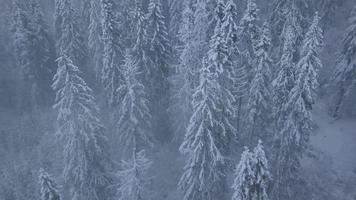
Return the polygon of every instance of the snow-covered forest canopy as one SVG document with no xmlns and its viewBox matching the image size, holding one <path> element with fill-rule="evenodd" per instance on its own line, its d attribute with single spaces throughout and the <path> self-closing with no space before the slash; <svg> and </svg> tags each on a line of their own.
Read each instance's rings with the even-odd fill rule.
<svg viewBox="0 0 356 200">
<path fill-rule="evenodd" d="M 356 200 L 356 0 L 0 0 L 0 200 Z"/>
</svg>

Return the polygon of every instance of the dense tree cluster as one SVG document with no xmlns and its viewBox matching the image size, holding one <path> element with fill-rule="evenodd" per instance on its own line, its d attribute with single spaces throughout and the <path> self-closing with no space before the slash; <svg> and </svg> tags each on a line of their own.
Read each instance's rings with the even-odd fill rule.
<svg viewBox="0 0 356 200">
<path fill-rule="evenodd" d="M 5 6 L 0 8 L 0 78 L 0 98 L 0 111 L 17 110 L 6 114 L 9 119 L 20 114 L 16 123 L 6 121 L 18 131 L 0 127 L 0 156 L 4 155 L 4 162 L 0 162 L 0 199 L 9 200 L 107 200 L 111 199 L 132 200 L 167 199 L 200 200 L 269 200 L 319 199 L 308 185 L 308 178 L 303 173 L 302 160 L 314 153 L 309 140 L 315 127 L 312 112 L 319 99 L 319 75 L 323 67 L 321 54 L 324 44 L 324 32 L 332 23 L 333 12 L 345 1 L 275 0 L 269 4 L 254 0 L 77 0 L 56 0 L 48 5 L 36 0 L 0 0 Z M 332 82 L 328 90 L 336 92 L 329 107 L 334 118 L 346 113 L 346 103 L 355 99 L 356 75 L 356 8 L 354 8 L 349 19 Z M 158 173 L 167 173 L 170 180 L 164 180 Z M 47 13 L 43 7 L 54 7 Z M 177 192 L 163 191 L 166 187 Z M 314 11 L 320 6 L 320 13 Z"/>
</svg>

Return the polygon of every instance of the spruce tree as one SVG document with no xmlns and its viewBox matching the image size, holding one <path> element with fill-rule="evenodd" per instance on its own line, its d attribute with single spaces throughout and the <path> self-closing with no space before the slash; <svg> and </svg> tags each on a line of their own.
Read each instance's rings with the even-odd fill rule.
<svg viewBox="0 0 356 200">
<path fill-rule="evenodd" d="M 102 54 L 103 46 L 101 38 L 102 38 L 101 19 L 100 5 L 100 1 L 96 0 L 90 0 L 89 15 L 89 24 L 88 29 L 89 33 L 88 38 L 88 47 L 92 57 L 92 61 L 94 72 L 95 72 L 97 77 L 100 77 L 100 73 L 102 66 Z"/>
<path fill-rule="evenodd" d="M 91 90 L 80 76 L 80 72 L 78 68 L 63 51 L 57 60 L 58 64 L 58 69 L 52 86 L 56 93 L 55 103 L 53 108 L 58 111 L 57 119 L 58 133 L 64 143 L 64 178 L 66 182 L 70 187 L 70 197 L 74 200 L 97 200 L 103 198 L 103 188 L 106 186 L 108 179 L 106 172 L 106 164 L 107 160 L 106 149 L 106 138 L 104 134 L 104 129 L 98 117 L 98 109 Z"/>
<path fill-rule="evenodd" d="M 193 33 L 194 25 L 194 13 L 192 9 L 190 1 L 185 1 L 184 5 L 184 9 L 182 19 L 183 21 L 179 31 L 179 38 L 182 45 L 180 53 L 179 64 L 176 69 L 174 75 L 170 77 L 170 82 L 172 87 L 172 91 L 171 104 L 169 110 L 174 116 L 173 121 L 173 125 L 175 132 L 175 139 L 181 139 L 181 136 L 185 131 L 188 124 L 191 113 L 191 103 L 192 93 L 194 88 L 196 84 L 196 77 L 197 71 L 195 63 L 197 59 L 194 55 L 195 55 L 193 41 L 194 37 Z"/>
<path fill-rule="evenodd" d="M 319 24 L 320 20 L 317 12 L 314 17 L 313 21 L 308 31 L 305 36 L 302 47 L 301 52 L 301 58 L 297 65 L 296 76 L 297 81 L 300 82 L 302 89 L 301 93 L 306 105 L 307 109 L 311 109 L 313 104 L 315 103 L 316 94 L 316 90 L 319 84 L 317 78 L 318 80 L 318 73 L 322 67 L 321 59 L 320 58 L 320 54 L 321 48 L 323 44 L 323 34 Z"/>
<path fill-rule="evenodd" d="M 184 140 L 180 147 L 180 152 L 188 157 L 184 172 L 178 185 L 183 192 L 183 199 L 188 200 L 201 200 L 206 199 L 208 200 L 222 197 L 224 188 L 223 176 L 225 172 L 224 161 L 225 146 L 228 135 L 234 129 L 225 115 L 223 106 L 228 104 L 232 97 L 225 94 L 225 89 L 221 87 L 218 81 L 218 73 L 211 72 L 212 68 L 205 63 L 204 67 L 201 71 L 200 78 L 200 84 L 195 90 L 192 101 L 193 109 L 193 113 L 190 120 Z"/>
<path fill-rule="evenodd" d="M 245 147 L 245 149 L 241 156 L 240 162 L 239 163 L 236 168 L 235 172 L 235 176 L 232 188 L 233 188 L 233 193 L 232 200 L 248 200 L 253 199 L 253 195 L 252 186 L 254 182 L 255 175 L 253 167 L 253 155 L 247 147 Z"/>
<path fill-rule="evenodd" d="M 72 5 L 71 0 L 56 0 L 55 5 L 55 30 L 58 56 L 60 56 L 60 52 L 64 52 L 72 57 L 71 58 L 76 65 L 82 64 L 86 55 L 86 48 L 82 34 L 81 27 L 78 20 L 78 15 L 74 9 Z"/>
<path fill-rule="evenodd" d="M 40 190 L 40 194 L 41 200 L 60 200 L 61 198 L 59 193 L 57 184 L 56 184 L 54 179 L 45 171 L 41 168 L 39 171 L 39 178 Z"/>
<path fill-rule="evenodd" d="M 148 57 L 150 61 L 149 71 L 147 75 L 147 80 L 149 80 L 149 91 L 151 102 L 151 110 L 154 111 L 153 116 L 153 124 L 152 122 L 153 129 L 156 134 L 160 135 L 159 139 L 165 140 L 169 139 L 170 135 L 167 135 L 169 129 L 168 124 L 162 123 L 161 122 L 169 118 L 167 110 L 169 106 L 168 95 L 169 88 L 168 77 L 170 69 L 169 68 L 170 59 L 172 50 L 171 49 L 166 23 L 166 19 L 162 10 L 162 0 L 150 0 L 148 10 L 147 17 L 148 48 L 149 50 Z"/>
<path fill-rule="evenodd" d="M 253 153 L 254 165 L 253 169 L 254 173 L 253 194 L 253 199 L 258 200 L 268 200 L 269 198 L 267 192 L 268 194 L 268 185 L 271 181 L 272 179 L 271 175 L 269 171 L 269 166 L 268 161 L 266 157 L 263 145 L 261 140 L 258 140 L 258 145 L 254 148 Z"/>
<path fill-rule="evenodd" d="M 168 36 L 167 27 L 165 23 L 165 18 L 162 12 L 162 5 L 161 0 L 150 0 L 147 17 L 148 24 L 147 26 L 148 40 L 150 51 L 150 58 L 153 63 L 152 69 L 151 73 L 157 73 L 163 76 L 167 74 L 168 70 L 168 60 L 170 56 L 169 40 Z"/>
<path fill-rule="evenodd" d="M 48 31 L 38 0 L 32 0 L 30 1 L 21 3 L 16 1 L 14 3 L 14 8 L 15 10 L 12 23 L 13 33 L 13 44 L 17 63 L 20 69 L 20 73 L 24 86 L 23 96 L 21 97 L 22 101 L 22 110 L 29 110 L 30 106 L 34 107 L 48 103 L 50 98 L 50 87 L 47 86 L 50 85 L 51 78 L 54 72 L 54 52 L 52 47 L 53 43 Z"/>
<path fill-rule="evenodd" d="M 132 149 L 138 147 L 140 148 L 145 147 L 151 147 L 153 144 L 153 139 L 151 130 L 151 116 L 149 108 L 147 96 L 145 92 L 145 87 L 142 82 L 138 79 L 140 74 L 142 70 L 134 60 L 130 52 L 128 50 L 125 56 L 125 63 L 123 67 L 123 74 L 124 80 L 122 84 L 117 89 L 118 97 L 119 95 L 118 117 L 117 125 L 120 136 L 120 140 L 126 151 L 124 152 L 131 152 Z"/>
<path fill-rule="evenodd" d="M 242 53 L 244 54 L 245 63 L 249 68 L 247 69 L 251 72 L 253 63 L 253 59 L 255 56 L 256 46 L 258 42 L 259 38 L 259 28 L 257 24 L 258 19 L 258 13 L 259 9 L 257 7 L 255 0 L 248 0 L 247 2 L 247 6 L 239 23 L 239 36 L 241 48 Z"/>
<path fill-rule="evenodd" d="M 260 138 L 266 138 L 266 135 L 259 135 L 257 134 L 263 131 L 266 132 L 266 129 L 270 128 L 271 118 L 271 113 L 273 105 L 272 97 L 271 84 L 272 77 L 271 70 L 272 59 L 269 56 L 269 50 L 271 43 L 269 28 L 267 23 L 265 23 L 261 34 L 259 43 L 256 46 L 256 67 L 253 72 L 254 76 L 251 82 L 248 101 L 247 108 L 247 114 L 246 125 L 248 137 L 250 142 L 256 142 Z"/>
<path fill-rule="evenodd" d="M 288 100 L 289 96 L 289 93 L 293 87 L 295 83 L 295 79 L 294 75 L 295 71 L 295 64 L 293 60 L 293 56 L 295 51 L 294 47 L 295 45 L 295 35 L 291 26 L 289 26 L 283 36 L 284 42 L 283 50 L 279 63 L 278 61 L 277 77 L 273 80 L 274 98 L 274 110 L 273 114 L 277 122 L 277 128 L 280 128 L 281 124 L 284 120 L 286 113 L 284 113 L 282 108 Z"/>
<path fill-rule="evenodd" d="M 152 164 L 152 162 L 146 157 L 144 149 L 138 152 L 137 153 L 135 149 L 131 160 L 127 162 L 128 161 L 122 161 L 122 169 L 117 174 L 119 179 L 121 183 L 118 189 L 119 200 L 142 200 L 149 199 L 149 194 L 146 187 L 149 180 L 147 176 L 148 171 Z"/>
<path fill-rule="evenodd" d="M 120 85 L 122 80 L 122 76 L 120 66 L 122 65 L 123 57 L 124 52 L 123 52 L 121 44 L 122 40 L 120 33 L 118 29 L 118 21 L 115 9 L 116 3 L 112 0 L 101 0 L 101 19 L 103 50 L 103 66 L 101 72 L 101 80 L 103 84 L 108 104 L 112 106 L 117 104 L 117 97 L 116 90 Z"/>
<path fill-rule="evenodd" d="M 352 92 L 351 92 L 355 86 L 356 80 L 355 76 L 356 66 L 356 52 L 356 42 L 355 44 L 356 38 L 356 7 L 354 7 L 351 14 L 349 18 L 349 24 L 345 35 L 343 40 L 343 44 L 339 60 L 337 64 L 337 68 L 335 71 L 333 81 L 337 91 L 337 93 L 333 98 L 333 102 L 332 115 L 337 118 L 340 115 L 341 111 L 344 107 L 344 103 Z"/>
</svg>

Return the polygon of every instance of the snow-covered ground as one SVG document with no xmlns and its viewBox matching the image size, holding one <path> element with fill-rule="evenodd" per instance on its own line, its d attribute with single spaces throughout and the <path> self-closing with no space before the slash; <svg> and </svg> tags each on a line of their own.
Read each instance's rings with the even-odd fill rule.
<svg viewBox="0 0 356 200">
<path fill-rule="evenodd" d="M 318 126 L 314 134 L 311 139 L 312 145 L 318 150 L 319 150 L 332 158 L 333 168 L 341 174 L 346 175 L 356 175 L 356 118 L 348 118 L 335 120 L 327 114 L 327 107 L 324 102 L 320 104 L 316 105 L 314 110 L 313 117 L 315 122 Z"/>
</svg>

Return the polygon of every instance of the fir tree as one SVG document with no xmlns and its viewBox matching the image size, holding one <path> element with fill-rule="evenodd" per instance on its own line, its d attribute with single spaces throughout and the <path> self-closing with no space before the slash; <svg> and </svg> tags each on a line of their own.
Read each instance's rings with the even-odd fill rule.
<svg viewBox="0 0 356 200">
<path fill-rule="evenodd" d="M 148 47 L 149 50 L 148 57 L 150 61 L 149 72 L 147 75 L 147 80 L 149 80 L 149 91 L 151 102 L 151 110 L 156 111 L 153 115 L 153 121 L 152 125 L 155 133 L 160 135 L 159 139 L 166 140 L 171 136 L 167 134 L 169 128 L 167 124 L 162 124 L 161 122 L 169 118 L 167 110 L 169 106 L 168 99 L 169 84 L 167 79 L 169 74 L 169 65 L 171 53 L 170 42 L 168 36 L 167 28 L 165 22 L 166 20 L 162 12 L 162 5 L 161 0 L 150 0 L 148 9 L 147 18 Z"/>
<path fill-rule="evenodd" d="M 122 164 L 122 169 L 117 173 L 119 180 L 120 178 L 121 183 L 118 189 L 119 196 L 119 200 L 140 200 L 149 199 L 147 190 L 145 187 L 148 181 L 147 173 L 152 164 L 150 160 L 146 158 L 145 151 L 143 150 L 138 152 L 134 151 L 132 158 L 129 162 L 123 161 Z"/>
<path fill-rule="evenodd" d="M 225 124 L 229 121 L 223 113 L 222 107 L 232 98 L 224 95 L 225 90 L 219 85 L 218 78 L 218 74 L 210 71 L 210 67 L 205 65 L 200 74 L 200 84 L 195 90 L 192 103 L 193 107 L 193 113 L 191 117 L 183 143 L 181 144 L 180 151 L 188 157 L 184 172 L 180 180 L 179 185 L 184 194 L 183 199 L 190 200 L 214 199 L 222 195 L 223 186 L 222 182 L 224 173 L 224 144 L 226 144 L 226 139 L 233 128 L 231 124 Z"/>
<path fill-rule="evenodd" d="M 145 87 L 138 78 L 142 70 L 140 70 L 138 65 L 133 59 L 128 50 L 125 56 L 125 63 L 123 67 L 123 75 L 124 79 L 123 83 L 117 90 L 120 102 L 118 116 L 118 121 L 117 125 L 118 129 L 118 133 L 120 134 L 120 139 L 125 149 L 130 151 L 136 145 L 139 147 L 151 147 L 153 144 L 153 138 L 151 134 L 151 116 L 148 104 L 147 96 L 145 92 Z"/>
<path fill-rule="evenodd" d="M 268 161 L 266 157 L 263 145 L 261 140 L 258 140 L 258 145 L 254 148 L 253 152 L 254 164 L 253 171 L 254 169 L 254 174 L 253 195 L 253 199 L 260 200 L 269 200 L 267 192 L 268 186 L 268 185 L 271 180 L 271 175 L 269 171 L 269 166 Z"/>
<path fill-rule="evenodd" d="M 24 96 L 22 97 L 23 105 L 22 109 L 28 110 L 30 105 L 34 106 L 43 105 L 49 101 L 50 87 L 49 87 L 54 66 L 53 57 L 54 52 L 52 46 L 51 48 L 52 42 L 43 18 L 43 14 L 40 9 L 39 2 L 36 0 L 32 0 L 25 3 L 15 2 L 14 5 L 15 12 L 12 25 L 14 34 L 13 43 L 16 59 L 20 69 L 20 74 L 26 88 L 23 92 Z"/>
<path fill-rule="evenodd" d="M 259 42 L 256 46 L 256 67 L 253 72 L 254 76 L 251 83 L 247 108 L 247 121 L 248 137 L 250 140 L 250 142 L 257 141 L 256 138 L 262 138 L 267 137 L 262 135 L 256 135 L 256 134 L 269 128 L 269 125 L 271 121 L 271 114 L 273 103 L 272 98 L 271 83 L 272 77 L 270 68 L 272 61 L 269 56 L 269 50 L 271 43 L 269 28 L 267 23 L 264 23 L 263 30 Z"/>
<path fill-rule="evenodd" d="M 316 94 L 316 90 L 318 86 L 318 73 L 322 66 L 319 53 L 320 55 L 321 48 L 323 44 L 323 36 L 321 28 L 319 27 L 319 23 L 320 19 L 317 12 L 313 21 L 308 31 L 305 36 L 302 47 L 301 52 L 301 58 L 298 64 L 296 72 L 296 77 L 298 81 L 302 88 L 301 94 L 305 102 L 307 109 L 311 109 L 313 104 L 315 103 Z"/>
<path fill-rule="evenodd" d="M 240 162 L 239 163 L 236 168 L 234 182 L 232 187 L 233 189 L 233 193 L 232 200 L 246 200 L 253 199 L 253 195 L 252 186 L 254 182 L 254 177 L 255 175 L 253 167 L 253 155 L 246 146 L 245 149 L 241 156 Z"/>
<path fill-rule="evenodd" d="M 40 194 L 41 200 L 61 200 L 57 185 L 52 177 L 45 171 L 41 168 L 39 172 L 39 178 L 40 190 Z"/>
<path fill-rule="evenodd" d="M 120 68 L 123 58 L 123 52 L 121 44 L 121 37 L 120 33 L 118 29 L 118 21 L 116 17 L 115 4 L 113 0 L 101 0 L 101 13 L 102 21 L 101 19 L 103 50 L 103 65 L 101 73 L 101 80 L 104 86 L 105 91 L 108 102 L 110 106 L 117 104 L 117 97 L 116 90 L 119 86 L 122 80 L 122 76 Z"/>
<path fill-rule="evenodd" d="M 148 37 L 149 41 L 148 41 L 150 48 L 150 57 L 153 64 L 153 73 L 159 73 L 165 76 L 168 71 L 168 62 L 170 50 L 169 47 L 169 41 L 167 29 L 165 22 L 165 18 L 162 13 L 162 7 L 161 0 L 150 0 L 147 17 L 148 22 L 147 29 Z"/>
<path fill-rule="evenodd" d="M 255 0 L 248 0 L 247 2 L 247 6 L 242 18 L 241 18 L 239 26 L 240 27 L 239 34 L 241 49 L 242 50 L 246 60 L 245 63 L 249 67 L 249 71 L 251 70 L 253 62 L 253 59 L 255 55 L 256 47 L 257 44 L 259 39 L 259 28 L 257 24 L 258 18 L 258 13 L 257 15 L 258 9 Z"/>
<path fill-rule="evenodd" d="M 103 187 L 107 184 L 108 178 L 105 171 L 107 159 L 105 151 L 106 138 L 104 135 L 104 129 L 97 115 L 98 109 L 94 101 L 91 90 L 80 76 L 80 72 L 77 66 L 75 66 L 68 56 L 62 53 L 58 60 L 58 69 L 52 86 L 56 93 L 56 98 L 54 107 L 58 112 L 57 120 L 58 132 L 64 142 L 64 179 L 70 185 L 71 191 L 71 198 L 74 200 L 97 200 L 103 198 L 100 194 Z"/>
<path fill-rule="evenodd" d="M 135 25 L 134 32 L 136 33 L 133 39 L 133 44 L 134 42 L 133 49 L 133 55 L 137 63 L 142 66 L 146 73 L 150 72 L 149 71 L 149 67 L 148 50 L 149 52 L 148 45 L 148 37 L 146 24 L 145 24 L 147 20 L 145 14 L 142 9 L 142 5 L 139 0 L 137 0 L 135 6 L 134 16 L 134 20 L 133 20 Z"/>
<path fill-rule="evenodd" d="M 182 18 L 183 20 L 182 25 L 179 31 L 179 37 L 182 44 L 182 48 L 180 54 L 180 61 L 175 73 L 170 79 L 171 84 L 173 93 L 172 96 L 172 103 L 170 106 L 169 111 L 175 116 L 173 120 L 173 125 L 175 130 L 175 139 L 180 139 L 182 134 L 184 133 L 188 124 L 191 113 L 191 102 L 192 92 L 196 84 L 196 69 L 195 63 L 197 59 L 195 56 L 194 47 L 192 44 L 194 37 L 193 33 L 194 25 L 194 13 L 192 9 L 190 1 L 185 1 L 183 14 Z"/>
<path fill-rule="evenodd" d="M 356 38 L 356 7 L 354 7 L 350 17 L 349 18 L 349 25 L 343 40 L 343 46 L 341 51 L 339 60 L 337 64 L 337 68 L 335 71 L 333 82 L 337 89 L 337 93 L 333 98 L 334 103 L 332 111 L 332 115 L 335 117 L 339 116 L 344 103 L 348 98 L 356 83 L 355 73 L 356 69 L 356 52 L 356 42 L 355 44 Z"/>
<path fill-rule="evenodd" d="M 57 45 L 57 50 L 58 54 L 64 51 L 66 54 L 71 56 L 71 58 L 76 65 L 81 64 L 86 55 L 86 49 L 84 41 L 76 12 L 72 6 L 71 0 L 56 0 L 55 14 L 55 25 Z"/>
<path fill-rule="evenodd" d="M 92 61 L 94 68 L 94 70 L 97 75 L 97 77 L 100 77 L 100 70 L 102 67 L 102 54 L 103 46 L 101 38 L 102 38 L 102 33 L 100 17 L 101 17 L 100 12 L 100 1 L 96 0 L 90 0 L 89 17 L 89 23 L 88 30 L 89 28 L 88 42 L 88 46 L 93 60 Z"/>
<path fill-rule="evenodd" d="M 278 64 L 277 76 L 273 82 L 274 94 L 274 116 L 277 121 L 277 127 L 281 127 L 280 123 L 283 122 L 286 113 L 283 113 L 282 108 L 288 100 L 289 96 L 289 93 L 293 87 L 295 82 L 295 76 L 294 78 L 295 68 L 295 64 L 293 60 L 295 41 L 295 36 L 291 26 L 289 27 L 283 36 L 284 38 L 284 45 L 282 55 Z"/>
</svg>

